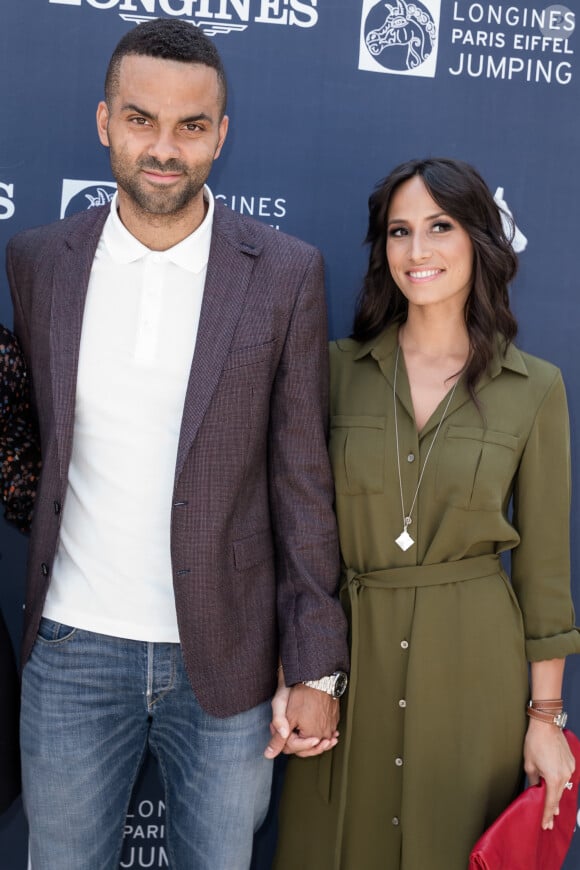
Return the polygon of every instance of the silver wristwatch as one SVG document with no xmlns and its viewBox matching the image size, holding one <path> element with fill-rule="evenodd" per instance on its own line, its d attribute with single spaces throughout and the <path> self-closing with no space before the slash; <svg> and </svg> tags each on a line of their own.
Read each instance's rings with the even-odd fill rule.
<svg viewBox="0 0 580 870">
<path fill-rule="evenodd" d="M 314 688 L 327 693 L 336 699 L 340 698 L 344 693 L 348 684 L 348 677 L 346 673 L 341 671 L 335 671 L 332 675 L 323 677 L 316 680 L 303 681 L 303 684 L 309 687 Z"/>
</svg>

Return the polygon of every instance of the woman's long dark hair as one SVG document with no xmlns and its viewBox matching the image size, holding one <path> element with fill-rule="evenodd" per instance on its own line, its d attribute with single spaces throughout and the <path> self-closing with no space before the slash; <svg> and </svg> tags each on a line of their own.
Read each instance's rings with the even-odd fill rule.
<svg viewBox="0 0 580 870">
<path fill-rule="evenodd" d="M 508 285 L 517 272 L 517 257 L 511 245 L 514 227 L 509 215 L 505 215 L 512 230 L 508 239 L 503 229 L 500 211 L 483 179 L 473 167 L 462 161 L 444 158 L 431 158 L 406 162 L 396 167 L 386 179 L 379 183 L 369 199 L 369 224 L 365 242 L 370 245 L 369 265 L 357 303 L 352 336 L 359 341 L 366 341 L 375 337 L 392 323 L 403 323 L 407 317 L 408 302 L 392 278 L 387 261 L 386 250 L 388 213 L 393 194 L 402 183 L 417 175 L 421 177 L 430 195 L 442 210 L 458 222 L 469 235 L 473 248 L 472 288 L 465 307 L 465 316 L 471 351 L 465 370 L 466 386 L 475 400 L 475 386 L 488 367 L 494 353 L 497 333 L 503 335 L 506 349 L 517 333 L 517 324 L 509 305 Z"/>
</svg>

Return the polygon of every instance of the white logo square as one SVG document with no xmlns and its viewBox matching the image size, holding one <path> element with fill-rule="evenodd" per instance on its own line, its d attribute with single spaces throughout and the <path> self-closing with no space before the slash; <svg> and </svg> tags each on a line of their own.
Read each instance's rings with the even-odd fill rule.
<svg viewBox="0 0 580 870">
<path fill-rule="evenodd" d="M 393 0 L 389 2 L 382 0 L 363 0 L 361 22 L 358 69 L 366 71 L 409 76 L 434 77 L 436 70 L 441 0 Z"/>
</svg>

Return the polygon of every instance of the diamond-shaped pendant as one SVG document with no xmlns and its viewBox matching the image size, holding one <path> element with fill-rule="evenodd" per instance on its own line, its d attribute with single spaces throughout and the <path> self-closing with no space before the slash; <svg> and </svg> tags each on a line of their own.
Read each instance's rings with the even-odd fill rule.
<svg viewBox="0 0 580 870">
<path fill-rule="evenodd" d="M 405 551 L 409 549 L 414 543 L 414 541 L 405 528 L 401 534 L 397 537 L 395 542 L 399 546 L 401 550 Z"/>
</svg>

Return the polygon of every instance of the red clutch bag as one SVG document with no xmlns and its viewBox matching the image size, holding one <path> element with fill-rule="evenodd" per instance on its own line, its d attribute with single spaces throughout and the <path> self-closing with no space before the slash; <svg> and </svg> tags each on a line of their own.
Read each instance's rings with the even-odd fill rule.
<svg viewBox="0 0 580 870">
<path fill-rule="evenodd" d="M 576 769 L 571 779 L 572 785 L 565 788 L 559 806 L 559 815 L 554 817 L 554 826 L 552 830 L 542 830 L 541 823 L 545 798 L 545 784 L 542 779 L 540 784 L 526 789 L 498 818 L 476 843 L 470 855 L 469 870 L 560 870 L 567 854 L 575 828 L 580 776 L 580 741 L 571 731 L 563 730 L 576 761 Z"/>
</svg>

